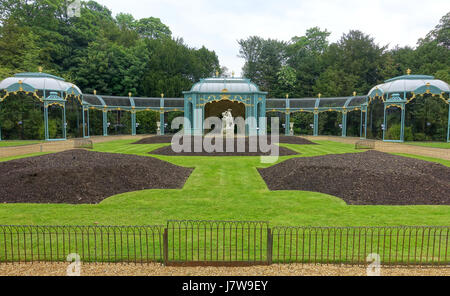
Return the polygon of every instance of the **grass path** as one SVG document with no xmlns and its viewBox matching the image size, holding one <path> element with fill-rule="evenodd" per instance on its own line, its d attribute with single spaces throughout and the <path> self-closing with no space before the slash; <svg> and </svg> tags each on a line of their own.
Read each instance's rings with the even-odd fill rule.
<svg viewBox="0 0 450 296">
<path fill-rule="evenodd" d="M 182 190 L 150 190 L 123 194 L 112 197 L 97 205 L 28 205 L 20 204 L 0 205 L 0 224 L 65 225 L 91 225 L 97 222 L 101 225 L 138 225 L 163 224 L 170 219 L 219 220 L 244 220 L 269 221 L 273 225 L 336 226 L 389 226 L 412 225 L 450 225 L 450 206 L 348 206 L 340 199 L 320 193 L 289 191 L 270 192 L 257 171 L 257 167 L 266 167 L 271 165 L 261 165 L 259 157 L 184 157 L 154 156 L 181 166 L 196 168 Z M 352 145 L 318 140 L 319 145 L 283 145 L 300 153 L 304 157 L 343 153 L 358 153 Z M 96 144 L 95 150 L 100 152 L 125 153 L 149 156 L 149 152 L 166 145 L 165 144 L 145 145 L 132 145 L 133 140 L 123 140 Z M 281 157 L 280 162 L 296 156 Z M 339 186 L 339 184 L 330 184 L 330 186 Z"/>
</svg>

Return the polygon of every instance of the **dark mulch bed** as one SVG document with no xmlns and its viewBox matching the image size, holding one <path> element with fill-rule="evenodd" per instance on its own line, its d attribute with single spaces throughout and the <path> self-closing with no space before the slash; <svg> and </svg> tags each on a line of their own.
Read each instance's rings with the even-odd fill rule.
<svg viewBox="0 0 450 296">
<path fill-rule="evenodd" d="M 235 152 L 226 152 L 227 148 L 226 139 L 223 140 L 223 145 L 221 151 L 225 152 L 207 152 L 204 148 L 202 144 L 204 138 L 198 138 L 199 140 L 201 152 L 194 152 L 199 150 L 194 149 L 195 139 L 191 137 L 191 145 L 190 152 L 186 152 L 186 149 L 182 152 L 175 152 L 172 146 L 166 146 L 150 152 L 150 154 L 156 155 L 179 156 L 267 156 L 271 155 L 271 151 L 267 152 L 260 149 L 260 145 L 257 145 L 257 152 L 250 152 L 250 139 L 245 137 L 245 147 L 244 152 L 238 152 L 238 146 L 239 140 L 234 138 L 234 147 L 231 151 Z M 294 151 L 284 147 L 280 147 L 273 145 L 273 147 L 279 149 L 278 156 L 283 156 L 298 155 L 298 153 Z M 212 141 L 213 145 L 215 142 L 213 139 Z M 211 142 L 211 138 L 209 141 Z"/>
<path fill-rule="evenodd" d="M 335 196 L 341 198 L 349 204 L 354 205 L 450 205 L 450 168 L 439 164 L 405 157 L 397 156 L 375 151 L 371 151 L 363 153 L 321 156 L 308 158 L 295 158 L 269 168 L 258 170 L 271 190 L 295 190 L 319 192 Z"/>
<path fill-rule="evenodd" d="M 193 169 L 180 167 L 154 158 L 130 155 L 103 153 L 80 150 L 72 150 L 59 153 L 16 160 L 0 163 L 0 203 L 20 203 L 85 204 L 96 204 L 111 196 L 128 192 L 150 189 L 175 189 L 182 188 Z"/>
<path fill-rule="evenodd" d="M 133 143 L 134 144 L 156 144 L 167 143 L 171 143 L 173 135 L 167 135 L 163 136 L 157 136 L 144 138 L 137 142 Z M 306 139 L 299 137 L 280 136 L 278 142 L 284 144 L 289 144 L 310 145 L 318 145 Z M 268 137 L 269 142 L 270 144 L 270 137 Z"/>
</svg>

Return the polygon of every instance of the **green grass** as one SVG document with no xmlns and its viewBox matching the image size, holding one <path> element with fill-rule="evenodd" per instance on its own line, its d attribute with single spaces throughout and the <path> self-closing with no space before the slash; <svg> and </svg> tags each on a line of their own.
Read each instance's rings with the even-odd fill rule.
<svg viewBox="0 0 450 296">
<path fill-rule="evenodd" d="M 271 225 L 336 226 L 389 226 L 412 225 L 450 225 L 450 206 L 349 206 L 341 199 L 323 194 L 310 192 L 288 191 L 270 192 L 257 171 L 257 167 L 267 167 L 271 165 L 261 165 L 259 157 L 182 157 L 154 156 L 160 159 L 185 167 L 196 168 L 182 190 L 149 190 L 118 195 L 107 199 L 98 205 L 60 205 L 8 204 L 0 205 L 0 224 L 61 225 L 93 225 L 96 221 L 101 225 L 142 225 L 163 224 L 170 219 L 227 220 L 243 220 L 270 221 Z M 316 141 L 321 145 L 281 145 L 297 151 L 304 157 L 343 153 L 359 153 L 352 145 L 326 141 Z M 95 151 L 117 153 L 124 153 L 149 156 L 148 152 L 163 146 L 165 144 L 145 145 L 132 145 L 133 140 L 123 140 L 96 144 Z M 280 157 L 280 162 L 298 156 Z"/>
<path fill-rule="evenodd" d="M 27 154 L 21 155 L 8 157 L 0 158 L 0 162 L 3 162 L 12 160 L 25 158 L 37 156 L 48 154 L 54 153 L 52 152 L 38 152 L 36 153 Z"/>
<path fill-rule="evenodd" d="M 0 147 L 13 147 L 30 145 L 39 144 L 45 142 L 43 141 L 6 141 L 2 140 L 4 141 L 0 141 Z"/>
<path fill-rule="evenodd" d="M 450 161 L 448 160 L 441 159 L 424 156 L 415 155 L 403 153 L 395 153 L 395 155 L 414 158 L 431 162 L 434 162 L 439 163 L 448 167 L 450 167 Z"/>
<path fill-rule="evenodd" d="M 450 143 L 442 142 L 407 142 L 404 144 L 410 145 L 426 147 L 435 148 L 450 149 Z"/>
</svg>

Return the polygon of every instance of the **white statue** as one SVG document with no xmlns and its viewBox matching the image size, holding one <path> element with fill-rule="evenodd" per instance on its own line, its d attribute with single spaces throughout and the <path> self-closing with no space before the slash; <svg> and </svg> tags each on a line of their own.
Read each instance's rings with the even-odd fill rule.
<svg viewBox="0 0 450 296">
<path fill-rule="evenodd" d="M 234 134 L 234 119 L 231 111 L 233 110 L 231 109 L 228 110 L 223 113 L 222 112 L 223 120 L 223 129 L 224 133 L 229 134 Z"/>
</svg>

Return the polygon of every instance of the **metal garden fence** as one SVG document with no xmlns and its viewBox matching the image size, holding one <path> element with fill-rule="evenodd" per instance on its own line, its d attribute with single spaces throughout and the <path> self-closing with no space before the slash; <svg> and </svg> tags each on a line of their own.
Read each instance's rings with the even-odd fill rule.
<svg viewBox="0 0 450 296">
<path fill-rule="evenodd" d="M 382 265 L 413 265 L 450 266 L 448 247 L 450 227 L 277 227 L 271 228 L 267 222 L 190 221 L 170 221 L 165 225 L 116 227 L 112 226 L 0 226 L 0 263 L 31 262 L 64 262 L 69 254 L 78 254 L 83 262 L 92 263 L 142 263 L 159 262 L 168 265 L 219 265 L 224 266 L 269 265 L 273 263 L 338 264 L 365 265 L 368 254 L 379 254 Z"/>
</svg>

